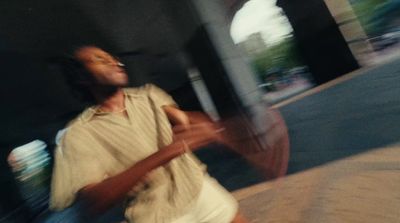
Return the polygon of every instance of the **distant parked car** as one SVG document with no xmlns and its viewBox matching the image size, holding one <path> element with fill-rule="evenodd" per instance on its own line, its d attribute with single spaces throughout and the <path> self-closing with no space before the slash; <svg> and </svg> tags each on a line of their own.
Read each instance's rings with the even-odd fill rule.
<svg viewBox="0 0 400 223">
<path fill-rule="evenodd" d="M 287 72 L 290 75 L 302 75 L 309 72 L 307 67 L 305 66 L 300 66 L 292 68 Z"/>
<path fill-rule="evenodd" d="M 400 28 L 396 28 L 398 29 L 394 29 L 380 36 L 372 38 L 370 40 L 375 50 L 379 51 L 391 46 L 400 42 Z"/>
</svg>

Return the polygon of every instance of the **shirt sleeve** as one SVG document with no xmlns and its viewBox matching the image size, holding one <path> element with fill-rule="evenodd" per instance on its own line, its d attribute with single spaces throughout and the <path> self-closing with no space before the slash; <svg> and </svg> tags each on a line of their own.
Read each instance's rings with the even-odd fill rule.
<svg viewBox="0 0 400 223">
<path fill-rule="evenodd" d="M 177 104 L 171 96 L 163 90 L 155 85 L 151 84 L 147 84 L 145 87 L 146 91 L 147 89 L 148 94 L 152 99 L 156 105 L 156 106 L 161 107 L 167 105 L 179 106 Z"/>
<path fill-rule="evenodd" d="M 106 175 L 104 169 L 99 161 L 96 157 L 96 153 L 95 152 L 96 146 L 88 133 L 70 128 L 63 138 L 61 144 L 57 147 L 55 151 L 53 172 L 51 188 L 50 205 L 50 209 L 57 210 L 61 210 L 71 205 L 75 201 L 78 191 L 88 185 L 100 182 L 104 179 Z"/>
</svg>

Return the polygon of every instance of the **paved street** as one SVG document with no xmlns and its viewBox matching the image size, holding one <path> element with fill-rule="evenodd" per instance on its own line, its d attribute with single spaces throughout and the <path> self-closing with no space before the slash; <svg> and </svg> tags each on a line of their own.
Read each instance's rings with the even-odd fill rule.
<svg viewBox="0 0 400 223">
<path fill-rule="evenodd" d="M 245 188 L 234 192 L 245 215 L 254 223 L 283 222 L 400 222 L 399 199 L 400 176 L 399 172 L 400 134 L 400 58 L 361 73 L 353 78 L 325 89 L 316 89 L 315 93 L 296 101 L 290 103 L 279 108 L 286 121 L 289 131 L 291 146 L 291 154 L 289 164 L 289 175 L 277 181 L 268 182 Z"/>
<path fill-rule="evenodd" d="M 317 88 L 315 93 L 283 106 L 277 106 L 284 118 L 289 131 L 290 145 L 290 156 L 288 174 L 292 174 L 333 161 L 364 152 L 379 147 L 400 142 L 400 59 L 392 60 L 381 65 L 356 72 L 353 78 L 337 84 L 327 84 L 333 86 Z M 226 187 L 230 190 L 234 190 L 249 186 L 263 181 L 262 177 L 239 156 L 213 148 L 199 152 L 200 157 L 209 166 L 209 172 L 219 180 Z"/>
<path fill-rule="evenodd" d="M 400 60 L 395 60 L 389 63 L 370 69 L 363 74 L 352 79 L 282 107 L 280 109 L 288 127 L 291 145 L 291 154 L 289 168 L 289 173 L 293 173 L 334 160 L 400 141 Z"/>
</svg>

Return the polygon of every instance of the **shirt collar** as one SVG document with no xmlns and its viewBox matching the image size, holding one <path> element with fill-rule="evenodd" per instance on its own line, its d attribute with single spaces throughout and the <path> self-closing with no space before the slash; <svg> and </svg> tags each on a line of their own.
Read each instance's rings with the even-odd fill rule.
<svg viewBox="0 0 400 223">
<path fill-rule="evenodd" d="M 83 111 L 79 118 L 81 121 L 86 122 L 90 121 L 96 113 L 97 111 L 98 106 L 93 106 L 88 108 Z"/>
<path fill-rule="evenodd" d="M 81 121 L 86 122 L 90 121 L 98 112 L 98 109 L 99 105 L 94 105 L 96 106 L 92 106 L 84 110 L 81 114 L 79 118 Z M 137 93 L 133 91 L 131 91 L 125 88 L 123 88 L 124 95 L 127 97 L 137 96 Z"/>
</svg>

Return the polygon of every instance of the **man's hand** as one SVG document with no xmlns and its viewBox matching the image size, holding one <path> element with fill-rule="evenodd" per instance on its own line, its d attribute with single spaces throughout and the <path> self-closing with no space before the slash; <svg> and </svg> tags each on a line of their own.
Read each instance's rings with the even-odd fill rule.
<svg viewBox="0 0 400 223">
<path fill-rule="evenodd" d="M 174 137 L 174 142 L 184 141 L 192 151 L 194 151 L 213 142 L 222 143 L 224 142 L 222 134 L 225 128 L 222 128 L 216 124 L 211 122 L 205 122 L 201 123 L 187 125 L 179 125 L 173 127 Z"/>
</svg>

